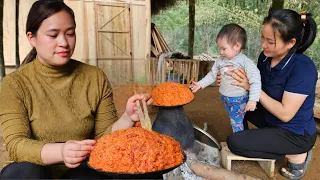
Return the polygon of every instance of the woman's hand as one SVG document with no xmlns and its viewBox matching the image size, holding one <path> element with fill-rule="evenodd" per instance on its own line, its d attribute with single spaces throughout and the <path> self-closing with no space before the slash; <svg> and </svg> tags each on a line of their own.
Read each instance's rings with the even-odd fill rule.
<svg viewBox="0 0 320 180">
<path fill-rule="evenodd" d="M 199 83 L 194 81 L 193 81 L 191 85 L 189 87 L 193 93 L 196 93 L 201 87 Z"/>
<path fill-rule="evenodd" d="M 136 106 L 136 102 L 137 100 L 141 100 L 146 101 L 148 105 L 152 104 L 152 100 L 153 101 L 150 94 L 136 94 L 134 95 L 128 99 L 126 106 L 126 110 L 125 111 L 118 121 L 115 122 L 112 127 L 112 132 L 113 132 L 120 129 L 124 129 L 131 128 L 133 125 L 134 127 L 135 122 L 139 121 L 140 119 L 138 115 L 138 110 Z"/>
<path fill-rule="evenodd" d="M 94 146 L 93 145 L 97 142 L 94 140 L 84 140 L 80 141 L 70 140 L 66 142 L 65 142 L 62 147 L 61 152 L 64 164 L 68 167 L 71 168 L 75 168 L 79 166 L 82 161 L 86 159 L 87 155 L 93 150 Z"/>
<path fill-rule="evenodd" d="M 138 110 L 136 106 L 136 102 L 137 100 L 141 100 L 146 101 L 148 105 L 151 105 L 153 101 L 150 94 L 148 93 L 144 94 L 136 94 L 129 98 L 127 102 L 126 109 L 126 113 L 132 121 L 137 122 L 135 121 L 139 121 Z"/>
<path fill-rule="evenodd" d="M 241 68 L 237 68 L 239 69 L 234 70 L 234 74 L 232 76 L 236 81 L 237 82 L 233 82 L 232 85 L 233 85 L 244 88 L 245 89 L 248 91 L 250 91 L 250 86 L 249 81 L 244 70 Z"/>
</svg>

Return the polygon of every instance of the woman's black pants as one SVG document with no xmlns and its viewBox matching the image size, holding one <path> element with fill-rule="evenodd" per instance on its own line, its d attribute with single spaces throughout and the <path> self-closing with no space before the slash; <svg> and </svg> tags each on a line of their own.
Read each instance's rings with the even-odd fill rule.
<svg viewBox="0 0 320 180">
<path fill-rule="evenodd" d="M 236 154 L 241 156 L 254 158 L 275 159 L 283 159 L 286 155 L 293 154 L 300 154 L 305 153 L 311 149 L 314 145 L 317 137 L 317 133 L 310 135 L 305 131 L 304 135 L 299 135 L 291 132 L 291 131 L 278 127 L 271 127 L 266 124 L 264 116 L 264 111 L 260 104 L 257 110 L 252 112 L 247 112 L 245 116 L 244 123 L 245 130 L 240 132 L 234 133 L 227 137 L 227 141 L 228 147 L 232 153 Z M 248 129 L 248 125 L 247 121 L 249 121 L 259 129 Z"/>
</svg>

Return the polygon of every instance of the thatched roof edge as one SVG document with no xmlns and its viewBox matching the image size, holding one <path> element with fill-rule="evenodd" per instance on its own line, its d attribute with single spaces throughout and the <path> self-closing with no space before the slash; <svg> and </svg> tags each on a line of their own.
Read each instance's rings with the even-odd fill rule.
<svg viewBox="0 0 320 180">
<path fill-rule="evenodd" d="M 175 3 L 179 1 L 180 0 L 151 0 L 151 11 L 152 15 L 155 15 L 159 13 L 160 11 L 161 10 L 165 10 L 163 9 L 169 8 L 175 5 Z"/>
</svg>

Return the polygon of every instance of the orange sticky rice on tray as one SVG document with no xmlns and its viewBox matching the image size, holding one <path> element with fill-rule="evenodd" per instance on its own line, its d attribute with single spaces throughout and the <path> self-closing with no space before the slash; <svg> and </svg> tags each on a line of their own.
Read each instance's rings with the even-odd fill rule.
<svg viewBox="0 0 320 180">
<path fill-rule="evenodd" d="M 183 105 L 188 103 L 195 98 L 194 97 L 194 96 L 190 89 L 184 85 L 178 83 L 172 82 L 166 82 L 161 84 L 160 84 L 154 88 L 153 92 L 152 90 L 153 105 L 158 106 L 176 106 Z"/>
<path fill-rule="evenodd" d="M 165 135 L 152 131 L 146 130 L 140 127 L 134 127 L 124 130 L 119 130 L 107 135 L 105 135 L 98 139 L 96 144 L 90 155 L 88 164 L 93 168 L 103 171 L 121 173 L 139 173 L 152 172 L 167 169 L 182 164 L 184 158 L 180 144 L 170 136 Z"/>
</svg>

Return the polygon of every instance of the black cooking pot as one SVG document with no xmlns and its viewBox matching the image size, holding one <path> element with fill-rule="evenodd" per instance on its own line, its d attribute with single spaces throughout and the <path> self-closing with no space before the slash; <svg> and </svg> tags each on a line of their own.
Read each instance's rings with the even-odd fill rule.
<svg viewBox="0 0 320 180">
<path fill-rule="evenodd" d="M 194 140 L 194 131 L 193 126 L 186 114 L 182 105 L 180 106 L 169 107 L 167 106 L 159 106 L 159 111 L 154 121 L 152 126 L 152 130 L 162 134 L 165 134 L 172 137 L 180 143 L 183 149 L 190 147 L 192 147 Z"/>
<path fill-rule="evenodd" d="M 178 167 L 186 161 L 186 156 L 184 152 L 183 153 L 184 159 L 182 163 L 176 166 L 166 169 L 152 172 L 140 173 L 123 173 L 117 172 L 119 173 L 114 172 L 110 172 L 99 170 L 96 169 L 92 167 L 87 163 L 88 167 L 94 170 L 104 174 L 104 175 L 117 179 L 161 179 L 163 178 L 163 174 L 167 173 L 172 170 Z"/>
</svg>

